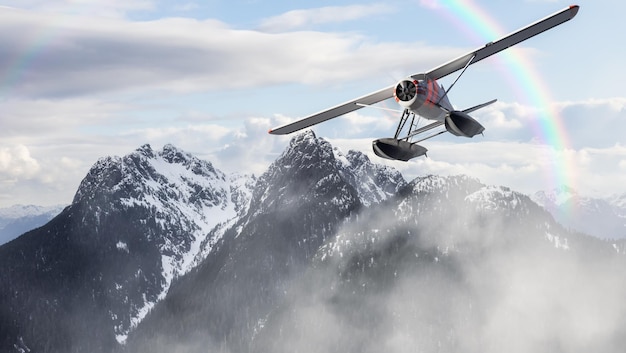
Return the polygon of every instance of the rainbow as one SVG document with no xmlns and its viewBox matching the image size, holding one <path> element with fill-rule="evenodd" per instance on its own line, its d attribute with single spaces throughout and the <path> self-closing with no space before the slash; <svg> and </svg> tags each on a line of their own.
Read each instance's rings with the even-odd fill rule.
<svg viewBox="0 0 626 353">
<path fill-rule="evenodd" d="M 510 69 L 505 71 L 510 74 L 507 78 L 516 94 L 524 103 L 536 108 L 536 123 L 532 127 L 540 142 L 550 146 L 551 169 L 545 171 L 545 178 L 548 189 L 564 186 L 577 187 L 575 166 L 566 152 L 572 148 L 559 111 L 553 105 L 554 100 L 548 86 L 531 61 L 521 51 L 511 48 L 495 56 L 501 63 Z M 471 0 L 440 0 L 442 1 L 432 8 L 448 21 L 461 28 L 462 32 L 470 35 L 471 39 L 481 44 L 498 39 L 516 28 L 506 30 L 491 16 Z"/>
<path fill-rule="evenodd" d="M 12 94 L 11 89 L 16 89 L 19 82 L 25 80 L 25 76 L 32 65 L 36 64 L 36 60 L 40 59 L 42 53 L 50 43 L 52 39 L 56 37 L 58 30 L 53 30 L 60 21 L 56 19 L 42 23 L 39 28 L 35 28 L 30 36 L 23 39 L 23 44 L 15 52 L 12 57 L 10 57 L 6 66 L 0 68 L 0 101 L 5 99 Z M 10 8 L 0 9 L 0 11 L 8 11 L 21 12 L 24 10 Z"/>
</svg>

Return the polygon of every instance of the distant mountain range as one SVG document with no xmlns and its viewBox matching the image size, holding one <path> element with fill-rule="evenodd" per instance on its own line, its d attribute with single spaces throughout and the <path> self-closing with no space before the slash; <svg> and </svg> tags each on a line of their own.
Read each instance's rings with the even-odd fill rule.
<svg viewBox="0 0 626 353">
<path fill-rule="evenodd" d="M 0 245 L 5 243 L 28 231 L 41 226 L 45 224 L 62 211 L 64 207 L 60 205 L 47 207 L 31 205 L 16 205 L 6 208 L 0 208 Z"/>
<path fill-rule="evenodd" d="M 581 196 L 573 189 L 567 187 L 563 187 L 549 192 L 538 192 L 532 196 L 532 199 L 551 213 L 555 218 L 559 222 L 568 228 L 604 239 L 626 239 L 626 194 L 619 195 L 615 195 L 607 199 L 593 198 Z"/>
<path fill-rule="evenodd" d="M 482 351 L 585 352 L 590 349 L 619 353 L 626 343 L 626 275 L 626 241 L 603 240 L 566 229 L 531 198 L 502 186 L 488 186 L 468 176 L 425 176 L 407 183 L 397 170 L 373 163 L 360 152 L 343 153 L 310 131 L 294 137 L 282 155 L 260 176 L 224 174 L 211 164 L 168 144 L 158 151 L 146 144 L 125 157 L 105 157 L 96 162 L 80 185 L 72 203 L 49 222 L 0 247 L 0 351 L 13 352 L 369 352 L 414 350 L 472 352 Z"/>
</svg>

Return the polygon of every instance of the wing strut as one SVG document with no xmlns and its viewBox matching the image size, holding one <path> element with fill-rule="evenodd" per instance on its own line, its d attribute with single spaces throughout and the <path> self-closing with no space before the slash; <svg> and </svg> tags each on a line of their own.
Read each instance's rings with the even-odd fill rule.
<svg viewBox="0 0 626 353">
<path fill-rule="evenodd" d="M 431 130 L 437 127 L 444 125 L 445 121 L 437 121 L 433 123 L 432 123 L 421 128 L 415 130 L 409 133 L 404 139 L 408 139 L 412 137 L 420 134 L 429 130 Z M 429 138 L 424 138 L 417 141 L 413 141 L 413 143 L 417 143 L 425 140 Z M 440 133 L 444 133 L 448 131 L 443 131 Z"/>
<path fill-rule="evenodd" d="M 367 107 L 385 111 L 388 111 L 398 113 L 403 113 L 403 111 L 398 109 L 392 109 L 378 106 L 374 105 L 365 104 L 361 103 L 354 103 L 358 106 L 363 107 Z"/>
<path fill-rule="evenodd" d="M 466 70 L 476 57 L 476 54 L 474 53 L 467 62 L 460 73 L 454 81 L 450 86 L 440 98 L 437 102 L 436 105 L 440 107 L 441 109 L 446 110 L 446 109 L 442 107 L 439 103 L 446 97 L 448 93 L 460 78 Z"/>
<path fill-rule="evenodd" d="M 407 109 L 406 108 L 403 112 L 395 134 L 394 133 L 394 138 L 397 139 L 401 131 L 403 130 L 406 123 L 409 117 L 412 115 L 415 116 Z"/>
</svg>

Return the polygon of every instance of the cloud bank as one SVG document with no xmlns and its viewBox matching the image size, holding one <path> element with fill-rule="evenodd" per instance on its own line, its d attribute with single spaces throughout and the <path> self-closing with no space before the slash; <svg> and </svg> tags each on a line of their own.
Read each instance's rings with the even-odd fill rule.
<svg viewBox="0 0 626 353">
<path fill-rule="evenodd" d="M 294 10 L 272 17 L 262 20 L 258 30 L 266 32 L 281 32 L 307 28 L 315 25 L 331 23 L 338 23 L 394 12 L 394 8 L 387 4 L 379 3 L 363 5 L 330 6 L 305 10 Z"/>
</svg>

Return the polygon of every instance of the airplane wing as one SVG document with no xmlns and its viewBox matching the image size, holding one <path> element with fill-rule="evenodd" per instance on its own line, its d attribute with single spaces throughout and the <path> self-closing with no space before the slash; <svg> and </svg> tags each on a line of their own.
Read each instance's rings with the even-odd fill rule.
<svg viewBox="0 0 626 353">
<path fill-rule="evenodd" d="M 557 12 L 501 38 L 495 41 L 487 43 L 486 45 L 435 68 L 426 73 L 429 78 L 437 80 L 448 75 L 464 68 L 471 59 L 471 65 L 510 47 L 550 29 L 567 21 L 575 17 L 579 9 L 579 5 L 573 5 Z M 422 73 L 410 76 L 415 79 L 422 79 Z"/>
<path fill-rule="evenodd" d="M 554 27 L 573 18 L 577 14 L 579 6 L 573 5 L 514 32 L 506 36 L 448 62 L 425 73 L 430 78 L 436 80 L 462 69 L 469 64 L 473 64 L 523 41 Z M 371 105 L 393 97 L 394 85 L 317 113 L 291 123 L 270 130 L 269 134 L 288 134 L 359 109 L 367 105 Z M 422 79 L 424 74 L 417 74 L 410 76 L 415 79 Z"/>
<path fill-rule="evenodd" d="M 371 105 L 390 98 L 393 97 L 393 94 L 395 86 L 390 86 L 383 89 L 356 99 L 350 101 L 312 115 L 297 121 L 270 130 L 268 133 L 282 135 L 291 133 L 322 122 L 345 114 L 359 109 L 366 105 Z"/>
</svg>

